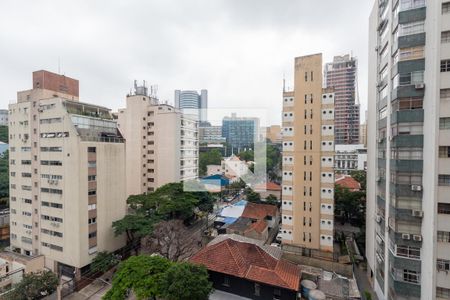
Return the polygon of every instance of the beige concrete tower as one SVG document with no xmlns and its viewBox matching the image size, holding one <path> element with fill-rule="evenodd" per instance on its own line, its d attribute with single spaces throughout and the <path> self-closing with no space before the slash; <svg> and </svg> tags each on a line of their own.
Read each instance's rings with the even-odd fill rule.
<svg viewBox="0 0 450 300">
<path fill-rule="evenodd" d="M 160 104 L 157 98 L 147 95 L 146 86 L 136 87 L 135 93 L 127 96 L 125 109 L 120 109 L 118 113 L 118 123 L 119 129 L 126 141 L 126 156 L 127 164 L 126 169 L 127 195 L 141 194 L 153 191 L 164 184 L 189 180 L 197 178 L 198 174 L 198 123 L 195 118 L 182 114 L 178 109 L 166 104 Z"/>
<path fill-rule="evenodd" d="M 283 162 L 282 217 L 282 235 L 284 244 L 296 246 L 306 250 L 318 250 L 322 252 L 333 252 L 334 180 L 334 94 L 322 89 L 322 54 L 295 58 L 294 91 L 284 91 L 283 98 Z"/>
<path fill-rule="evenodd" d="M 18 93 L 17 103 L 9 105 L 10 119 L 10 170 L 11 246 L 12 250 L 29 256 L 44 255 L 46 267 L 59 273 L 71 277 L 78 274 L 80 269 L 89 264 L 98 251 L 113 251 L 123 246 L 125 241 L 123 237 L 115 237 L 111 226 L 112 222 L 122 218 L 126 212 L 125 175 L 125 144 L 118 131 L 109 109 L 94 105 L 78 102 L 78 81 L 64 76 L 44 71 L 33 72 L 33 89 Z"/>
</svg>

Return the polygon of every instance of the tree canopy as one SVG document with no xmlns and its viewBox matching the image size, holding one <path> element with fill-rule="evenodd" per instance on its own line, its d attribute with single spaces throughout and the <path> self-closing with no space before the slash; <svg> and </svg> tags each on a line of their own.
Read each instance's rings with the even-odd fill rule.
<svg viewBox="0 0 450 300">
<path fill-rule="evenodd" d="M 140 256 L 132 256 L 120 264 L 116 273 L 112 281 L 112 287 L 105 295 L 102 299 L 109 300 L 120 300 L 125 299 L 129 290 L 133 291 L 137 298 L 138 299 L 147 299 L 151 297 L 155 297 L 160 294 L 161 278 L 164 273 L 172 263 L 165 258 L 158 256 L 138 255 Z"/>
<path fill-rule="evenodd" d="M 126 215 L 123 219 L 113 222 L 114 231 L 116 235 L 126 233 L 129 241 L 151 234 L 155 224 L 163 220 L 177 219 L 187 221 L 195 216 L 195 212 L 199 210 L 208 212 L 212 210 L 214 199 L 210 193 L 206 192 L 192 192 L 184 191 L 183 187 L 183 183 L 169 183 L 159 188 L 154 192 L 149 194 L 133 195 L 128 198 L 127 202 L 133 211 L 133 214 Z"/>
<path fill-rule="evenodd" d="M 98 252 L 96 256 L 92 261 L 91 266 L 91 270 L 94 272 L 101 272 L 103 273 L 107 271 L 114 266 L 120 262 L 119 257 L 118 257 L 113 253 L 109 253 L 105 251 L 101 251 L 103 252 Z"/>
<path fill-rule="evenodd" d="M 206 175 L 207 171 L 207 165 L 219 165 L 221 164 L 222 156 L 221 152 L 217 149 L 213 149 L 205 152 L 200 152 L 199 157 L 199 170 L 200 176 L 202 176 Z"/>
<path fill-rule="evenodd" d="M 358 226 L 362 226 L 365 222 L 365 192 L 359 191 L 353 192 L 346 188 L 336 184 L 334 198 L 335 196 L 335 204 L 336 216 L 340 213 L 343 219 L 342 222 L 351 222 Z"/>
<path fill-rule="evenodd" d="M 129 291 L 132 291 L 138 300 L 151 298 L 156 299 L 156 297 L 168 300 L 181 300 L 185 299 L 200 300 L 207 299 L 212 290 L 212 284 L 209 282 L 207 270 L 203 267 L 184 262 L 182 263 L 174 263 L 165 258 L 154 255 L 140 255 L 130 257 L 119 265 L 118 270 L 114 276 L 111 289 L 105 295 L 102 299 L 109 300 L 120 300 L 125 299 Z"/>
<path fill-rule="evenodd" d="M 56 291 L 58 283 L 58 278 L 53 272 L 49 271 L 40 272 L 24 274 L 22 280 L 13 287 L 13 291 L 7 295 L 7 299 L 14 300 L 42 299 Z"/>
<path fill-rule="evenodd" d="M 2 126 L 4 125 L 0 126 L 0 142 L 9 143 L 9 137 L 8 130 L 8 126 Z"/>
<path fill-rule="evenodd" d="M 161 295 L 163 299 L 170 300 L 206 300 L 212 291 L 212 284 L 208 279 L 208 273 L 205 267 L 185 262 L 174 264 L 172 264 L 162 277 L 161 286 Z"/>
</svg>

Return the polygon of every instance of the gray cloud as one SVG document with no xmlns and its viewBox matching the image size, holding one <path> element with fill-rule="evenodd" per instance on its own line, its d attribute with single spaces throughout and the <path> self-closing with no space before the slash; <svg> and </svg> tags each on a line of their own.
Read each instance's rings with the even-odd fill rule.
<svg viewBox="0 0 450 300">
<path fill-rule="evenodd" d="M 285 73 L 289 83 L 292 78 L 293 57 L 323 51 L 325 60 L 331 60 L 332 56 L 352 52 L 359 58 L 360 95 L 364 111 L 367 86 L 367 44 L 368 18 L 371 1 L 365 0 L 205 0 L 99 1 L 55 1 L 47 0 L 37 1 L 7 0 L 0 2 L 0 107 L 6 107 L 10 100 L 14 100 L 16 91 L 31 88 L 31 71 L 42 69 L 58 72 L 58 57 L 61 61 L 62 73 L 80 80 L 82 101 L 88 101 L 116 109 L 124 106 L 124 98 L 134 79 L 145 80 L 158 85 L 160 99 L 173 102 L 173 89 L 209 89 L 211 107 L 258 107 L 271 109 L 271 122 L 280 122 L 282 78 Z"/>
</svg>

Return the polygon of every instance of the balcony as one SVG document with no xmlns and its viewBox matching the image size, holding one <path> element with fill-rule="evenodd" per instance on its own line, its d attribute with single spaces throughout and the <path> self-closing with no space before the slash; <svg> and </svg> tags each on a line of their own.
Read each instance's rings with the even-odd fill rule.
<svg viewBox="0 0 450 300">
<path fill-rule="evenodd" d="M 392 144 L 391 142 L 391 147 L 402 148 L 406 147 L 417 148 L 423 148 L 423 135 L 398 135 L 393 138 Z"/>
<path fill-rule="evenodd" d="M 426 40 L 426 36 L 425 32 L 421 32 L 419 33 L 411 34 L 398 37 L 397 47 L 401 49 L 402 48 L 407 48 L 426 45 L 425 44 Z M 398 49 L 394 49 L 393 53 L 394 52 Z"/>
</svg>

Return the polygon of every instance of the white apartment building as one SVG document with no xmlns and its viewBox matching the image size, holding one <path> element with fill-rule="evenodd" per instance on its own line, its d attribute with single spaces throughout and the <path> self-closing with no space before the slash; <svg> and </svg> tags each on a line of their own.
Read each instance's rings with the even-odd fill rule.
<svg viewBox="0 0 450 300">
<path fill-rule="evenodd" d="M 369 45 L 368 145 L 366 252 L 370 276 L 373 276 L 374 287 L 379 299 L 408 299 L 437 300 L 450 299 L 450 187 L 450 0 L 380 0 L 375 2 L 370 18 Z"/>
<path fill-rule="evenodd" d="M 367 150 L 363 144 L 337 144 L 335 147 L 335 169 L 336 173 L 348 174 L 352 171 L 361 171 L 367 169 Z"/>
<path fill-rule="evenodd" d="M 198 122 L 192 118 L 184 115 L 172 106 L 165 104 L 160 104 L 157 99 L 148 95 L 145 87 L 138 87 L 132 95 L 127 95 L 126 102 L 126 108 L 118 110 L 118 123 L 119 129 L 126 141 L 126 167 L 127 195 L 132 195 L 150 192 L 167 183 L 191 180 L 198 178 Z"/>
<path fill-rule="evenodd" d="M 248 162 L 241 160 L 235 155 L 226 158 L 221 161 L 221 165 L 207 165 L 207 176 L 219 174 L 224 175 L 229 178 L 232 182 L 239 181 L 240 178 L 245 175 L 249 173 L 249 166 L 254 162 Z"/>
<path fill-rule="evenodd" d="M 83 269 L 99 251 L 113 251 L 125 245 L 125 237 L 115 237 L 111 224 L 126 215 L 125 157 L 125 144 L 110 113 L 110 109 L 78 101 L 78 81 L 68 77 L 44 71 L 33 72 L 33 89 L 19 92 L 17 96 L 17 103 L 9 105 L 10 173 L 10 227 L 11 247 L 13 251 L 29 256 L 43 255 L 45 259 L 45 266 L 61 275 L 71 277 L 80 275 Z"/>
<path fill-rule="evenodd" d="M 8 126 L 9 111 L 6 109 L 0 109 L 0 126 Z"/>
</svg>

